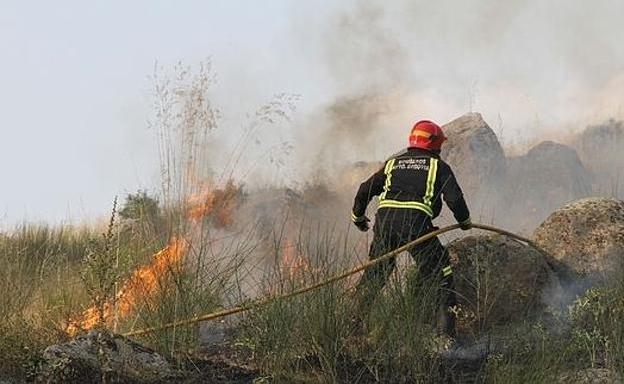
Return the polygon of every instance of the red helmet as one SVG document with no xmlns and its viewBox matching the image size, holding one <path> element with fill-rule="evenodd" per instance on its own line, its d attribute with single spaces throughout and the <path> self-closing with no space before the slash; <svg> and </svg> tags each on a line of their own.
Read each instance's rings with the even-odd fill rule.
<svg viewBox="0 0 624 384">
<path fill-rule="evenodd" d="M 429 150 L 440 150 L 442 143 L 447 139 L 439 125 L 429 120 L 420 120 L 413 127 L 409 139 L 409 148 L 419 148 Z"/>
</svg>

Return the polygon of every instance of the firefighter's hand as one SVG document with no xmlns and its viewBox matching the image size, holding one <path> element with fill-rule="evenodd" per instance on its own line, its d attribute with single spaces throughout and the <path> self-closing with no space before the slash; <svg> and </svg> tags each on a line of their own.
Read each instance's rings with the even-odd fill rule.
<svg viewBox="0 0 624 384">
<path fill-rule="evenodd" d="M 459 223 L 461 229 L 464 230 L 468 230 L 472 228 L 472 223 L 470 218 L 469 218 L 465 220 L 464 221 Z"/>
<path fill-rule="evenodd" d="M 370 218 L 369 220 L 366 216 L 362 216 L 360 217 L 353 220 L 353 221 L 357 228 L 361 231 L 365 232 L 369 230 L 369 226 Z"/>
</svg>

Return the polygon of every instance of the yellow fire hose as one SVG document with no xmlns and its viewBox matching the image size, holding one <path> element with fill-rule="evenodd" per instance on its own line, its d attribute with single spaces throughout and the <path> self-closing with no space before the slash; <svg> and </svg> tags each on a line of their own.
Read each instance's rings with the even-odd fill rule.
<svg viewBox="0 0 624 384">
<path fill-rule="evenodd" d="M 301 288 L 280 296 L 266 297 L 241 305 L 207 314 L 201 315 L 156 326 L 127 332 L 122 336 L 138 336 L 173 328 L 194 324 L 199 322 L 208 321 L 248 311 L 258 307 L 262 307 L 279 300 L 283 300 L 309 292 L 323 287 L 362 271 L 378 263 L 396 256 L 401 253 L 413 247 L 444 233 L 460 228 L 459 224 L 455 224 L 433 231 L 373 260 L 371 260 L 357 267 L 325 280 L 313 285 Z M 472 224 L 472 228 L 479 229 L 496 233 L 510 237 L 527 244 L 545 255 L 545 252 L 530 240 L 521 236 L 505 230 L 491 226 L 480 224 Z"/>
</svg>

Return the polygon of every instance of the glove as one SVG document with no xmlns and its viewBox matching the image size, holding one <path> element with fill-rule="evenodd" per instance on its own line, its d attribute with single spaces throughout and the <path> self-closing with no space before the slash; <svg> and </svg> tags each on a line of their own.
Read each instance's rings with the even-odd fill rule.
<svg viewBox="0 0 624 384">
<path fill-rule="evenodd" d="M 369 225 L 370 219 L 368 219 L 364 214 L 363 216 L 356 218 L 352 219 L 355 225 L 360 231 L 365 232 L 369 230 Z"/>
<path fill-rule="evenodd" d="M 470 218 L 467 219 L 459 223 L 461 229 L 464 230 L 468 230 L 472 228 L 472 223 Z"/>
</svg>

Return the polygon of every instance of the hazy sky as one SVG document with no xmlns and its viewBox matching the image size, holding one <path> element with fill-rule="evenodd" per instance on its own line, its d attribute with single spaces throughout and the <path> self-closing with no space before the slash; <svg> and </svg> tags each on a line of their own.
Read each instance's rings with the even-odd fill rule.
<svg viewBox="0 0 624 384">
<path fill-rule="evenodd" d="M 146 77 L 152 74 L 155 60 L 167 66 L 181 59 L 190 65 L 210 56 L 219 75 L 219 83 L 237 86 L 233 100 L 247 98 L 240 91 L 241 83 L 281 72 L 282 50 L 288 48 L 291 10 L 286 1 L 41 1 L 37 2 L 0 0 L 0 47 L 3 58 L 0 62 L 0 127 L 3 146 L 0 156 L 5 181 L 0 190 L 0 209 L 4 222 L 13 222 L 22 218 L 53 220 L 83 217 L 104 212 L 110 207 L 115 194 L 156 185 L 158 161 L 154 133 L 146 130 L 147 106 L 150 84 Z M 279 81 L 265 82 L 250 90 L 249 97 L 254 98 L 258 92 L 265 98 L 282 91 L 301 91 L 306 83 L 296 70 Z M 314 2 L 320 7 L 327 6 L 327 2 Z"/>
<path fill-rule="evenodd" d="M 228 121 L 282 92 L 301 94 L 300 107 L 292 128 L 304 127 L 309 134 L 313 117 L 342 97 L 354 97 L 371 92 L 384 94 L 391 105 L 382 112 L 389 116 L 367 133 L 372 142 L 381 143 L 372 151 L 376 157 L 401 145 L 411 120 L 425 116 L 444 122 L 471 109 L 481 111 L 492 126 L 503 127 L 509 137 L 537 137 L 537 132 L 582 128 L 587 124 L 622 115 L 621 101 L 624 97 L 624 32 L 621 21 L 624 10 L 623 1 L 357 1 L 70 1 L 0 1 L 0 130 L 3 144 L 0 158 L 5 180 L 0 191 L 0 226 L 12 225 L 21 220 L 75 220 L 105 214 L 115 195 L 142 188 L 155 188 L 158 183 L 155 134 L 146 129 L 149 116 L 150 76 L 156 61 L 166 66 L 180 60 L 192 65 L 210 56 L 218 78 L 214 96 Z M 370 147 L 362 158 L 370 157 Z M 358 146 L 350 149 L 357 156 Z"/>
</svg>

